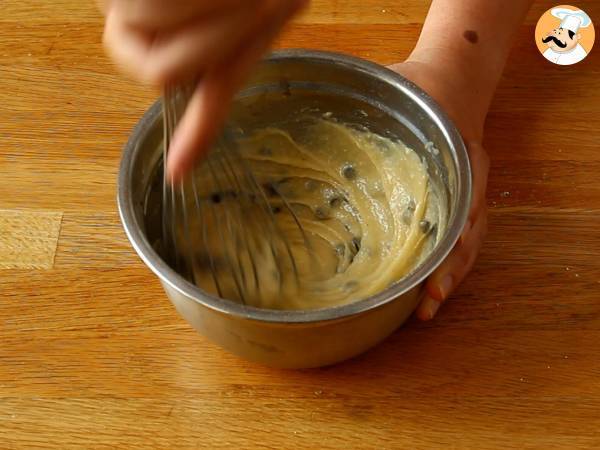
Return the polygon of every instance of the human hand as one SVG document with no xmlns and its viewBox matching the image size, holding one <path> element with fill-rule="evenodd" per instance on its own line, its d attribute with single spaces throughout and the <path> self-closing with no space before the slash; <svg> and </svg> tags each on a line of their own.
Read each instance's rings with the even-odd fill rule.
<svg viewBox="0 0 600 450">
<path fill-rule="evenodd" d="M 480 250 L 487 231 L 487 218 L 486 191 L 489 168 L 489 157 L 481 144 L 485 115 L 473 107 L 465 90 L 467 85 L 458 73 L 449 73 L 448 65 L 440 63 L 443 61 L 426 58 L 416 58 L 389 67 L 416 84 L 434 98 L 456 124 L 466 144 L 473 173 L 473 196 L 467 223 L 458 242 L 445 260 L 428 279 L 425 286 L 426 294 L 417 309 L 417 316 L 423 320 L 429 320 L 433 318 L 441 305 L 461 282 L 472 268 Z"/>
<path fill-rule="evenodd" d="M 181 178 L 208 147 L 222 125 L 236 91 L 286 22 L 306 4 L 308 0 L 105 0 L 98 2 L 106 17 L 103 41 L 105 48 L 120 68 L 140 81 L 159 86 L 181 82 L 197 81 L 196 89 L 172 138 L 167 167 L 168 174 L 173 181 Z"/>
</svg>

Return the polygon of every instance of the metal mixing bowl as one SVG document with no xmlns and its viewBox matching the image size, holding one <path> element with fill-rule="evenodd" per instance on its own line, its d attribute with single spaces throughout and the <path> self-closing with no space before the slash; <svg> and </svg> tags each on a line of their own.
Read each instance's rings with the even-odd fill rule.
<svg viewBox="0 0 600 450">
<path fill-rule="evenodd" d="M 375 132 L 394 138 L 400 138 L 426 161 L 433 186 L 441 197 L 447 226 L 432 253 L 410 274 L 377 295 L 341 306 L 317 310 L 301 311 L 266 310 L 249 307 L 210 295 L 179 276 L 155 251 L 148 240 L 144 214 L 147 195 L 161 161 L 162 120 L 160 102 L 153 105 L 138 123 L 124 150 L 118 181 L 118 205 L 123 226 L 138 255 L 159 278 L 169 298 L 179 313 L 202 334 L 225 349 L 250 360 L 277 367 L 302 368 L 329 365 L 358 355 L 380 342 L 401 325 L 415 309 L 421 295 L 423 282 L 446 257 L 456 242 L 467 218 L 471 194 L 471 171 L 465 146 L 454 125 L 429 96 L 416 86 L 394 72 L 375 64 L 340 54 L 300 50 L 273 52 L 260 66 L 256 74 L 237 98 L 233 111 L 237 123 L 249 128 L 264 125 L 307 109 L 328 112 L 343 121 L 364 126 Z"/>
</svg>

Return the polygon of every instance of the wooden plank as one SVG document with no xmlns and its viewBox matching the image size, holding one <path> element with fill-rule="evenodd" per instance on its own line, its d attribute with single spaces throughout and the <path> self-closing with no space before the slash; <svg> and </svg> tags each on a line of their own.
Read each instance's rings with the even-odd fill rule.
<svg viewBox="0 0 600 450">
<path fill-rule="evenodd" d="M 396 0 L 379 0 L 375 1 L 353 0 L 312 0 L 309 7 L 298 20 L 304 23 L 326 24 L 331 23 L 365 23 L 369 24 L 386 23 L 398 25 L 423 22 L 431 2 L 424 0 L 404 0 L 400 3 Z M 71 23 L 79 24 L 89 22 L 100 23 L 101 19 L 99 12 L 92 5 L 70 0 L 57 0 L 50 2 L 45 2 L 37 0 L 4 0 L 3 5 L 5 15 L 1 20 L 18 22 L 20 18 L 27 17 L 27 23 L 47 23 L 58 19 L 67 20 Z M 550 6 L 538 3 L 533 6 L 527 18 L 527 24 L 535 24 L 540 16 Z M 581 0 L 577 6 L 589 10 L 593 0 Z"/>
<path fill-rule="evenodd" d="M 431 323 L 413 320 L 376 349 L 336 367 L 303 371 L 274 370 L 248 363 L 215 347 L 178 316 L 154 275 L 145 267 L 127 241 L 116 212 L 116 178 L 121 151 L 136 121 L 159 94 L 120 75 L 101 49 L 102 19 L 93 2 L 66 0 L 3 0 L 0 15 L 0 374 L 0 448 L 100 448 L 270 448 L 274 449 L 459 448 L 577 449 L 600 447 L 600 301 L 600 186 L 597 175 L 600 169 L 600 61 L 596 48 L 585 62 L 571 68 L 553 67 L 540 56 L 533 40 L 535 22 L 549 4 L 537 1 L 519 33 L 488 118 L 485 144 L 493 158 L 488 193 L 491 230 L 475 269 Z M 417 0 L 313 0 L 311 7 L 280 38 L 275 47 L 305 47 L 344 52 L 389 65 L 407 57 L 417 39 L 430 2 Z M 585 0 L 576 3 L 598 21 L 600 11 L 597 1 Z"/>
<path fill-rule="evenodd" d="M 49 269 L 53 267 L 62 218 L 62 212 L 15 210 L 0 209 L 0 269 Z"/>
<path fill-rule="evenodd" d="M 63 218 L 63 225 L 55 265 L 56 269 L 70 268 L 75 269 L 102 268 L 112 269 L 124 267 L 141 266 L 141 262 L 133 250 L 125 234 L 116 210 L 109 213 L 98 212 L 78 213 L 66 212 Z"/>
</svg>

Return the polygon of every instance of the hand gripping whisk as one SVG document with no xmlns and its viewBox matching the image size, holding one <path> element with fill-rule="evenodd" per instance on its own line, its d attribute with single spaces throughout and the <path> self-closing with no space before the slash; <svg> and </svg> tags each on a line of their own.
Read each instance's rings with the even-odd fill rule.
<svg viewBox="0 0 600 450">
<path fill-rule="evenodd" d="M 300 280 L 296 252 L 310 252 L 310 244 L 300 219 L 294 210 L 294 206 L 275 183 L 260 182 L 236 142 L 236 136 L 230 127 L 225 127 L 216 144 L 205 159 L 200 162 L 184 180 L 173 186 L 167 179 L 163 167 L 162 206 L 162 236 L 166 258 L 179 273 L 195 284 L 224 298 L 249 304 L 269 298 L 274 299 L 285 289 L 294 288 Z M 163 162 L 166 161 L 173 132 L 194 89 L 190 86 L 166 87 L 163 99 L 164 131 Z M 300 237 L 294 246 L 274 215 L 281 210 L 287 212 Z"/>
</svg>

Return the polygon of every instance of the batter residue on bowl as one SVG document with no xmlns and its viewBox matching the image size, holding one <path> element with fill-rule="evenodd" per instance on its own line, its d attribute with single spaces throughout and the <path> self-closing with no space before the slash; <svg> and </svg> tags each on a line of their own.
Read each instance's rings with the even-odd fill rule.
<svg viewBox="0 0 600 450">
<path fill-rule="evenodd" d="M 427 169 L 418 155 L 401 143 L 329 120 L 318 119 L 304 129 L 302 140 L 294 140 L 287 132 L 277 128 L 264 128 L 239 141 L 239 149 L 255 178 L 246 177 L 231 159 L 223 156 L 211 158 L 198 169 L 195 176 L 198 205 L 190 203 L 189 229 L 179 229 L 179 240 L 192 249 L 196 261 L 193 277 L 197 285 L 210 293 L 258 307 L 274 309 L 317 309 L 356 301 L 380 292 L 410 272 L 430 252 L 442 231 L 438 198 L 430 185 Z M 255 185 L 260 185 L 268 203 L 258 197 Z M 289 245 L 278 239 L 283 234 Z M 272 214 L 275 220 L 264 220 Z M 231 270 L 241 266 L 243 271 Z M 265 209 L 257 205 L 271 205 Z M 232 276 L 236 272 L 245 276 Z"/>
</svg>

